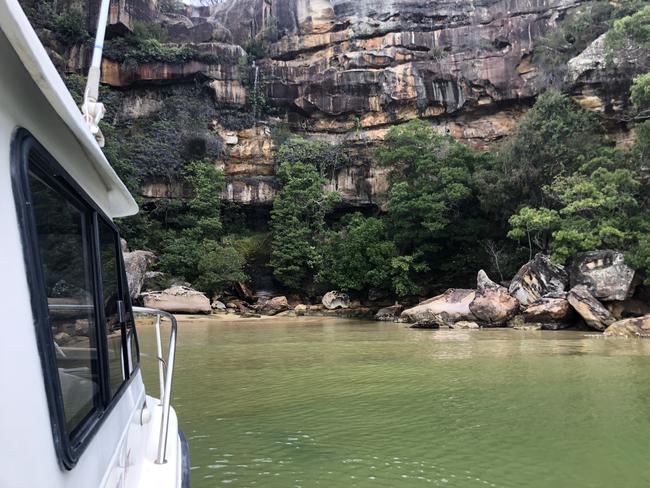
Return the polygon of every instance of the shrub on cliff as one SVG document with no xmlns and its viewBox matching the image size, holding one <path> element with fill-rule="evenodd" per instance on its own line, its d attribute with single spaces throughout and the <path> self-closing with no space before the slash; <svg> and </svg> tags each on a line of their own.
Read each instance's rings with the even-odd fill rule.
<svg viewBox="0 0 650 488">
<path fill-rule="evenodd" d="M 323 176 L 331 177 L 335 171 L 345 166 L 349 161 L 348 154 L 343 146 L 330 144 L 324 141 L 311 141 L 295 136 L 287 138 L 278 149 L 275 156 L 275 163 L 279 166 L 283 161 L 292 164 L 299 162 L 311 165 L 318 169 L 319 173 Z"/>
<path fill-rule="evenodd" d="M 647 5 L 641 8 L 614 22 L 612 27 L 608 32 L 606 38 L 606 42 L 609 49 L 615 52 L 623 49 L 627 50 L 634 49 L 638 50 L 634 54 L 646 57 L 647 51 L 650 47 L 650 5 L 645 2 L 639 2 Z"/>
<path fill-rule="evenodd" d="M 76 9 L 71 9 L 55 17 L 55 31 L 58 38 L 68 45 L 81 44 L 91 39 L 90 33 L 86 27 L 86 22 L 85 17 L 81 11 Z"/>
<path fill-rule="evenodd" d="M 637 76 L 633 81 L 633 84 L 630 93 L 630 99 L 633 105 L 641 112 L 646 112 L 650 110 L 650 73 L 645 73 L 647 74 Z"/>
<path fill-rule="evenodd" d="M 91 39 L 90 34 L 86 26 L 86 20 L 82 11 L 77 7 L 67 5 L 63 7 L 53 0 L 39 0 L 27 1 L 22 2 L 24 11 L 35 30 L 47 29 L 53 32 L 57 40 L 65 46 L 71 46 L 77 44 L 83 43 Z"/>
<path fill-rule="evenodd" d="M 149 27 L 142 27 L 125 36 L 108 40 L 105 45 L 103 54 L 106 58 L 119 62 L 152 63 L 180 64 L 189 61 L 196 61 L 208 64 L 216 64 L 224 60 L 215 54 L 202 52 L 189 45 L 165 43 L 166 31 L 162 27 L 153 25 Z"/>
</svg>

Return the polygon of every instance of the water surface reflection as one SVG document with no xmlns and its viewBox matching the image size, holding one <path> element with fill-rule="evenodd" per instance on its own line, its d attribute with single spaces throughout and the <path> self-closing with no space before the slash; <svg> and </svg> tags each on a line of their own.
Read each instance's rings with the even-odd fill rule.
<svg viewBox="0 0 650 488">
<path fill-rule="evenodd" d="M 174 401 L 191 447 L 193 486 L 336 487 L 446 486 L 451 487 L 650 487 L 650 469 L 645 453 L 650 432 L 649 398 L 650 341 L 608 340 L 579 332 L 521 331 L 506 330 L 450 331 L 409 330 L 400 325 L 326 319 L 257 322 L 238 319 L 232 322 L 189 321 L 181 323 Z M 142 344 L 151 343 L 151 329 L 140 330 Z M 156 391 L 156 377 L 148 377 L 152 391 Z"/>
</svg>

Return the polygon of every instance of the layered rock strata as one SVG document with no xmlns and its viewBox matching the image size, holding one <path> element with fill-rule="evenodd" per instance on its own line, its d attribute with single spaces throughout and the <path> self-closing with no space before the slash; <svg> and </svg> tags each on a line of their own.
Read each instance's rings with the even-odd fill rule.
<svg viewBox="0 0 650 488">
<path fill-rule="evenodd" d="M 483 150 L 511 134 L 536 95 L 551 84 L 553 75 L 534 63 L 535 41 L 553 30 L 566 14 L 585 0 L 481 0 L 469 2 L 442 0 L 227 0 L 209 7 L 189 8 L 182 14 L 160 14 L 155 0 L 115 0 L 111 5 L 110 34 L 115 36 L 134 28 L 135 21 L 155 22 L 165 27 L 171 43 L 190 47 L 194 54 L 187 59 L 165 62 L 104 61 L 103 83 L 129 91 L 137 87 L 196 82 L 207 85 L 218 110 L 252 111 L 258 120 L 244 128 L 225 127 L 207 119 L 205 125 L 225 139 L 227 150 L 217 163 L 223 167 L 229 185 L 223 197 L 238 203 L 267 206 L 276 194 L 275 169 L 268 154 L 274 149 L 270 131 L 279 124 L 307 136 L 345 145 L 354 155 L 350 164 L 332 173 L 327 187 L 341 192 L 344 202 L 352 206 L 381 205 L 386 189 L 385 170 L 372 164 L 372 150 L 391 126 L 416 118 L 426 118 L 439 131 Z M 618 70 L 606 70 L 604 45 L 602 37 L 571 62 L 567 82 L 578 103 L 611 119 L 626 111 L 625 101 L 612 93 L 626 93 L 633 72 L 623 58 Z M 88 50 L 76 49 L 68 53 L 66 71 L 85 72 L 89 59 Z M 624 121 L 610 128 L 621 143 L 629 143 Z M 268 106 L 281 116 L 281 121 L 259 116 Z M 243 46 L 258 57 L 246 55 Z"/>
</svg>

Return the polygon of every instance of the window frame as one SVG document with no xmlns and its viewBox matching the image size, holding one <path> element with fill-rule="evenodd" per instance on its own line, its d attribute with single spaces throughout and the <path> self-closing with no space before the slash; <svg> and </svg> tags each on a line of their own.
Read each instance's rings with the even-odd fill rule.
<svg viewBox="0 0 650 488">
<path fill-rule="evenodd" d="M 111 220 L 28 130 L 20 128 L 14 134 L 11 146 L 11 172 L 12 186 L 19 224 L 38 349 L 41 363 L 55 450 L 61 467 L 68 470 L 73 468 L 105 420 L 139 372 L 140 358 L 136 328 L 127 284 L 119 231 Z M 82 210 L 87 221 L 86 238 L 89 246 L 90 270 L 93 291 L 95 330 L 99 371 L 99 401 L 92 410 L 71 432 L 67 432 L 61 387 L 50 325 L 45 283 L 31 198 L 29 179 L 30 157 L 34 152 L 38 158 L 37 169 L 46 176 L 45 181 L 57 191 L 64 195 Z M 114 232 L 115 238 L 119 292 L 124 304 L 125 315 L 122 325 L 122 344 L 126 342 L 127 322 L 131 316 L 135 347 L 135 365 L 123 346 L 123 357 L 126 361 L 125 377 L 115 394 L 111 396 L 108 368 L 108 352 L 102 282 L 98 223 L 100 219 Z"/>
</svg>

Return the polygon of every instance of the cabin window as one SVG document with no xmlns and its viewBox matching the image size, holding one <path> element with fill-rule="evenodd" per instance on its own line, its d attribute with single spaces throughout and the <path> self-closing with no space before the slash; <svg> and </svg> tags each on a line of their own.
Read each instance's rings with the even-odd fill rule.
<svg viewBox="0 0 650 488">
<path fill-rule="evenodd" d="M 95 407 L 99 400 L 99 373 L 94 302 L 95 291 L 92 276 L 92 260 L 88 241 L 90 216 L 78 203 L 51 187 L 35 169 L 30 169 L 29 180 L 38 246 L 41 259 L 49 319 L 59 378 L 65 418 L 66 429 L 70 434 Z"/>
<path fill-rule="evenodd" d="M 107 343 L 108 371 L 109 375 L 110 395 L 114 396 L 123 382 L 127 377 L 127 366 L 128 356 L 124 354 L 123 303 L 119 287 L 119 271 L 117 254 L 118 246 L 115 232 L 103 220 L 98 219 L 100 254 L 104 315 L 105 323 L 104 332 L 106 336 Z"/>
<path fill-rule="evenodd" d="M 21 226 L 39 349 L 44 370 L 45 387 L 50 407 L 54 443 L 63 467 L 72 468 L 106 414 L 113 406 L 138 366 L 139 357 L 137 339 L 121 253 L 119 235 L 114 225 L 47 152 L 26 131 L 20 130 L 14 141 L 12 161 L 12 175 L 16 202 Z"/>
</svg>

